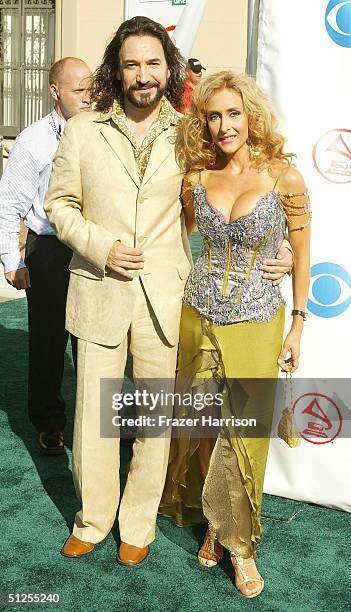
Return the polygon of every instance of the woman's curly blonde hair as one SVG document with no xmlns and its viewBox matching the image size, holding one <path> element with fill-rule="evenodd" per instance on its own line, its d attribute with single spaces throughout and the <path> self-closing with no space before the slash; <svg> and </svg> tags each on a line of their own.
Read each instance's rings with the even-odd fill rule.
<svg viewBox="0 0 351 612">
<path fill-rule="evenodd" d="M 252 163 L 258 169 L 268 167 L 276 162 L 291 164 L 293 154 L 283 152 L 285 139 L 277 129 L 277 120 L 268 100 L 253 78 L 244 74 L 236 74 L 230 71 L 221 71 L 203 79 L 194 91 L 188 114 L 183 118 L 179 125 L 176 141 L 176 154 L 179 165 L 183 172 L 213 167 L 216 163 L 218 154 L 212 142 L 207 125 L 206 108 L 211 97 L 220 90 L 227 89 L 237 93 L 242 97 L 243 106 L 248 118 L 248 142 L 251 151 Z"/>
</svg>

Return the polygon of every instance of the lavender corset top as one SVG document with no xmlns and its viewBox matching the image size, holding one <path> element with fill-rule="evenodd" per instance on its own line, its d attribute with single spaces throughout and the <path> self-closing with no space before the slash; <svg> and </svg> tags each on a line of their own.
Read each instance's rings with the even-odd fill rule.
<svg viewBox="0 0 351 612">
<path fill-rule="evenodd" d="M 205 187 L 199 182 L 192 190 L 198 229 L 203 239 L 203 248 L 187 281 L 183 301 L 185 305 L 195 308 L 199 313 L 214 324 L 227 324 L 243 321 L 267 322 L 273 319 L 283 301 L 279 286 L 272 286 L 272 281 L 263 279 L 259 267 L 264 259 L 275 257 L 285 235 L 286 227 L 286 218 L 277 193 L 273 190 L 260 197 L 252 211 L 232 222 L 227 222 L 222 213 L 208 202 Z"/>
</svg>

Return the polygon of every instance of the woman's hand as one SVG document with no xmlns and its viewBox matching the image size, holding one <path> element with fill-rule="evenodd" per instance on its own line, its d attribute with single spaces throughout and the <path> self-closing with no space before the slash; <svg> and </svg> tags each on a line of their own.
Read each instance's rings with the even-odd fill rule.
<svg viewBox="0 0 351 612">
<path fill-rule="evenodd" d="M 288 333 L 284 342 L 283 347 L 279 356 L 278 360 L 278 364 L 283 372 L 287 372 L 292 373 L 296 371 L 299 365 L 300 348 L 300 344 L 302 328 L 300 329 L 293 327 Z"/>
</svg>

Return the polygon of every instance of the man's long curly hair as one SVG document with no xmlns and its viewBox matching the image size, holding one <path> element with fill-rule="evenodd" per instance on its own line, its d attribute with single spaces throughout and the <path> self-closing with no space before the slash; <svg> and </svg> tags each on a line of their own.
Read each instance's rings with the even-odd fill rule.
<svg viewBox="0 0 351 612">
<path fill-rule="evenodd" d="M 179 165 L 184 172 L 213 167 L 218 160 L 220 153 L 213 145 L 207 125 L 206 108 L 209 101 L 213 95 L 224 89 L 240 94 L 248 120 L 248 142 L 251 152 L 251 162 L 254 167 L 261 169 L 278 162 L 290 164 L 294 154 L 284 152 L 285 137 L 278 130 L 278 123 L 269 101 L 263 92 L 258 86 L 253 78 L 245 74 L 236 74 L 227 70 L 214 74 L 203 79 L 195 89 L 189 111 L 179 125 L 176 146 L 176 153 Z"/>
<path fill-rule="evenodd" d="M 162 45 L 170 75 L 165 92 L 166 97 L 175 107 L 181 107 L 184 90 L 184 78 L 186 62 L 172 41 L 166 29 L 158 23 L 146 17 L 138 16 L 122 23 L 106 49 L 101 65 L 97 69 L 92 80 L 91 91 L 92 101 L 96 103 L 95 107 L 97 111 L 105 112 L 112 106 L 114 99 L 120 99 L 123 92 L 121 82 L 117 77 L 117 72 L 120 66 L 120 51 L 123 43 L 129 36 L 151 36 L 158 39 Z"/>
</svg>

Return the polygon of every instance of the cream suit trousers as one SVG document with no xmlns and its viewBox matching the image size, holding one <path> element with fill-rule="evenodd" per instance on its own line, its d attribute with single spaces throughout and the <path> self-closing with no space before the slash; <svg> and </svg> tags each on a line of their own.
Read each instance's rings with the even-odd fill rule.
<svg viewBox="0 0 351 612">
<path fill-rule="evenodd" d="M 119 471 L 119 438 L 100 438 L 100 378 L 123 378 L 129 341 L 133 360 L 133 374 L 135 378 L 175 378 L 177 346 L 170 346 L 164 337 L 138 278 L 134 278 L 132 282 L 135 293 L 134 308 L 128 336 L 116 347 L 103 346 L 78 339 L 78 357 L 77 390 L 73 451 L 73 474 L 77 495 L 81 499 L 82 509 L 76 514 L 73 532 L 78 539 L 94 543 L 101 541 L 110 531 L 115 520 L 120 498 Z M 157 512 L 164 485 L 168 460 L 170 440 L 166 437 L 136 439 L 126 485 L 120 505 L 118 517 L 121 541 L 140 547 L 145 547 L 154 539 Z"/>
</svg>

